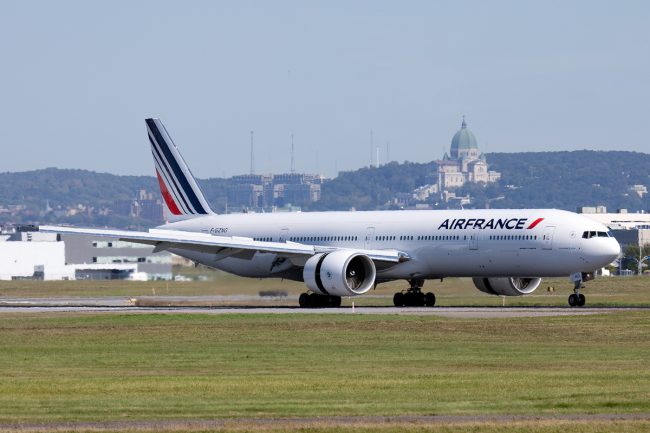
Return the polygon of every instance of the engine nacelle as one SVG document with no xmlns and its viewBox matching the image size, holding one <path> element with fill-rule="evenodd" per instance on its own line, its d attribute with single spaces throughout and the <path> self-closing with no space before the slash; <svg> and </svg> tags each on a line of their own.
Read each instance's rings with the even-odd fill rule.
<svg viewBox="0 0 650 433">
<path fill-rule="evenodd" d="M 541 284 L 541 278 L 530 278 L 508 277 L 501 278 L 473 278 L 474 285 L 482 292 L 494 295 L 509 296 L 519 296 L 532 293 Z"/>
<path fill-rule="evenodd" d="M 325 295 L 346 296 L 352 296 L 364 294 L 375 285 L 376 269 L 373 261 L 366 255 L 352 251 L 339 250 L 331 253 L 323 253 L 317 254 L 308 259 L 303 269 L 303 278 L 307 287 L 314 292 Z"/>
</svg>

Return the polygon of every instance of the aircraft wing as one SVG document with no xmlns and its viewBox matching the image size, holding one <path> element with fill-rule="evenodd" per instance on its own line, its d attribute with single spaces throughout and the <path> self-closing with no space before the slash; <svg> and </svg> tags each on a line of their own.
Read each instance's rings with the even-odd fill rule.
<svg viewBox="0 0 650 433">
<path fill-rule="evenodd" d="M 154 252 L 177 248 L 201 252 L 234 256 L 240 255 L 251 257 L 255 252 L 272 253 L 287 257 L 296 256 L 311 256 L 315 254 L 335 251 L 343 248 L 327 246 L 312 245 L 290 242 L 265 242 L 257 241 L 247 237 L 235 237 L 217 236 L 205 233 L 159 229 L 151 229 L 147 232 L 120 230 L 68 227 L 57 226 L 40 226 L 39 231 L 49 233 L 72 234 L 113 238 L 119 240 L 150 245 L 154 246 Z M 407 254 L 394 249 L 382 250 L 371 250 L 346 248 L 366 255 L 374 261 L 396 263 L 408 260 Z"/>
</svg>

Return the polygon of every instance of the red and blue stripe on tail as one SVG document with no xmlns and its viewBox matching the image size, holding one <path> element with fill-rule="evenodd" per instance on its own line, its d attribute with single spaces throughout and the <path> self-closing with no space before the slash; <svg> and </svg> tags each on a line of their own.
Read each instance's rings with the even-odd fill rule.
<svg viewBox="0 0 650 433">
<path fill-rule="evenodd" d="M 194 177 L 161 121 L 154 118 L 149 118 L 145 120 L 147 128 L 157 175 L 162 195 L 170 217 L 175 220 L 196 217 L 213 213 Z"/>
</svg>

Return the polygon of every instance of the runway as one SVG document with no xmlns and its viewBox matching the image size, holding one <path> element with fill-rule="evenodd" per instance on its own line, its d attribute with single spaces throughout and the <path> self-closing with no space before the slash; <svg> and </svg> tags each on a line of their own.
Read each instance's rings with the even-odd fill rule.
<svg viewBox="0 0 650 433">
<path fill-rule="evenodd" d="M 626 307 L 585 307 L 581 308 L 557 307 L 375 307 L 310 308 L 306 309 L 295 306 L 274 306 L 272 302 L 265 302 L 266 305 L 246 305 L 246 299 L 238 299 L 240 306 L 228 305 L 234 300 L 211 297 L 175 297 L 138 298 L 109 297 L 95 298 L 0 298 L 0 314 L 52 313 L 135 314 L 213 314 L 217 315 L 230 314 L 351 314 L 378 315 L 420 315 L 456 318 L 494 318 L 567 316 L 601 314 L 623 311 L 648 310 L 648 308 Z M 191 305 L 191 304 L 210 302 L 212 305 Z M 218 306 L 219 301 L 224 304 Z"/>
</svg>

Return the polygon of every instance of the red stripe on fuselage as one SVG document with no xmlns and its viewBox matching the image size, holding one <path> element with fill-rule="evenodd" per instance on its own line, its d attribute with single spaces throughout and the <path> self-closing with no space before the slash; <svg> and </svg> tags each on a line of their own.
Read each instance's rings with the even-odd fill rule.
<svg viewBox="0 0 650 433">
<path fill-rule="evenodd" d="M 537 219 L 526 228 L 528 229 L 532 229 L 536 226 L 542 221 L 545 219 L 543 218 L 539 218 Z"/>
<path fill-rule="evenodd" d="M 181 213 L 168 190 L 157 169 L 156 172 L 162 194 L 167 206 L 173 215 L 180 215 Z"/>
</svg>

